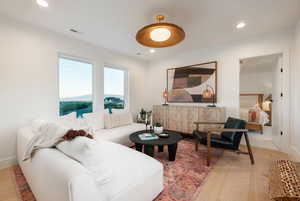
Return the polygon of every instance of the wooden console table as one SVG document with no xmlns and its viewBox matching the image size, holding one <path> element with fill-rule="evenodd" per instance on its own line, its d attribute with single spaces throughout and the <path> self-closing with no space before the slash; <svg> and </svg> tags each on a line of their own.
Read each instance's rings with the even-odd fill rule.
<svg viewBox="0 0 300 201">
<path fill-rule="evenodd" d="M 179 132 L 187 134 L 192 134 L 196 128 L 194 122 L 224 122 L 226 117 L 225 108 L 221 107 L 216 107 L 192 106 L 188 106 L 170 105 L 166 106 L 160 105 L 154 105 L 153 108 L 153 123 L 161 123 L 165 129 Z M 201 127 L 198 129 L 215 128 L 221 128 L 217 125 L 198 125 Z"/>
</svg>

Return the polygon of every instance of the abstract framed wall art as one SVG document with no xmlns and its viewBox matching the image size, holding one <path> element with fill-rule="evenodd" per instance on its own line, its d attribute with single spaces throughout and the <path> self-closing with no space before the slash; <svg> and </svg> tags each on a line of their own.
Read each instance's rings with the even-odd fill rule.
<svg viewBox="0 0 300 201">
<path fill-rule="evenodd" d="M 167 69 L 167 82 L 168 102 L 173 103 L 215 103 L 217 100 L 217 62 L 211 62 L 182 67 L 176 68 Z"/>
</svg>

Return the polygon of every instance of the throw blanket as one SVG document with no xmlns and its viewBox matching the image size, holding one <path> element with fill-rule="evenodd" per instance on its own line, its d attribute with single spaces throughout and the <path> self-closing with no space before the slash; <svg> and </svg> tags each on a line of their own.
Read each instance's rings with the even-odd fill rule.
<svg viewBox="0 0 300 201">
<path fill-rule="evenodd" d="M 33 157 L 36 152 L 41 149 L 48 148 L 53 148 L 59 143 L 65 140 L 71 140 L 78 136 L 85 136 L 89 138 L 93 139 L 92 135 L 91 135 L 87 133 L 83 130 L 75 131 L 77 130 L 69 130 L 54 123 L 45 123 L 40 127 L 39 132 L 36 136 L 33 137 L 27 146 L 26 149 L 24 156 L 23 161 L 25 161 Z"/>
<path fill-rule="evenodd" d="M 110 170 L 103 161 L 103 157 L 99 157 L 99 153 L 101 152 L 101 146 L 94 140 L 90 140 L 94 137 L 83 130 L 69 130 L 58 125 L 54 123 L 48 123 L 41 126 L 37 135 L 32 138 L 26 149 L 25 155 L 23 161 L 25 161 L 32 158 L 37 151 L 46 148 L 55 148 L 70 158 L 80 163 L 89 171 L 91 175 L 95 180 L 97 184 L 102 185 L 105 183 L 109 182 L 112 174 Z"/>
</svg>

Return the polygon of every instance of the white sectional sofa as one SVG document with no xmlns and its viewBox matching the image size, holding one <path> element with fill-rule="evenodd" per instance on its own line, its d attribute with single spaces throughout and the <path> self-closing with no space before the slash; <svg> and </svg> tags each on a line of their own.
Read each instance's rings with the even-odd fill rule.
<svg viewBox="0 0 300 201">
<path fill-rule="evenodd" d="M 144 130 L 145 130 L 145 124 L 133 123 L 132 124 L 114 128 L 106 129 L 100 129 L 95 132 L 94 135 L 96 139 L 102 139 L 127 146 L 130 146 L 132 143 L 129 138 L 129 135 L 137 131 Z"/>
<path fill-rule="evenodd" d="M 142 153 L 136 151 L 125 146 L 103 140 L 98 140 L 101 145 L 101 156 L 105 158 L 105 164 L 111 168 L 111 181 L 102 185 L 96 184 L 94 179 L 84 167 L 78 162 L 70 158 L 56 149 L 45 149 L 39 150 L 31 160 L 23 162 L 23 157 L 27 144 L 34 135 L 31 127 L 26 127 L 19 130 L 17 142 L 18 161 L 30 187 L 38 201 L 131 201 L 152 201 L 163 189 L 163 167 L 161 163 L 150 157 Z M 126 128 L 122 135 L 122 130 L 116 129 L 110 130 L 113 137 L 108 133 L 104 134 L 99 133 L 98 137 L 121 143 L 125 142 L 125 134 L 141 128 L 140 125 L 135 124 Z"/>
<path fill-rule="evenodd" d="M 36 125 L 34 124 L 19 130 L 17 148 L 19 164 L 34 194 L 38 201 L 138 201 L 152 201 L 163 189 L 163 167 L 161 163 L 154 159 L 146 155 L 128 147 L 131 143 L 128 137 L 131 133 L 145 129 L 145 125 L 141 124 L 133 123 L 131 114 L 128 112 L 117 111 L 121 115 L 110 115 L 99 112 L 86 114 L 83 119 L 77 120 L 75 112 L 62 117 L 58 120 L 58 124 L 67 128 L 80 129 L 84 128 L 93 134 L 95 139 L 100 145 L 101 150 L 99 154 L 105 167 L 109 167 L 111 173 L 109 182 L 104 184 L 98 184 L 90 173 L 87 168 L 58 150 L 53 148 L 42 149 L 38 151 L 32 159 L 24 162 L 23 160 L 27 145 L 36 134 Z"/>
<path fill-rule="evenodd" d="M 133 121 L 132 116 L 130 112 L 126 110 L 113 110 L 113 115 L 103 112 L 97 112 L 85 114 L 83 119 L 88 126 L 88 127 L 92 128 L 92 132 L 96 139 L 102 139 L 127 146 L 130 146 L 132 143 L 129 138 L 130 134 L 131 134 L 137 131 L 144 130 L 146 128 L 145 124 L 135 123 Z M 118 121 L 116 123 L 110 121 Z"/>
</svg>

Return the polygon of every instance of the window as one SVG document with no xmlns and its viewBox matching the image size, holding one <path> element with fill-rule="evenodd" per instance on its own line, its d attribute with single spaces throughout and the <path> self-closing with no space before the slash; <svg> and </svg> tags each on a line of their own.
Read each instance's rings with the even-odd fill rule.
<svg viewBox="0 0 300 201">
<path fill-rule="evenodd" d="M 92 64 L 66 58 L 60 57 L 59 60 L 59 91 L 60 103 L 59 112 L 60 116 L 68 114 L 72 112 L 76 112 L 77 117 L 81 117 L 85 113 L 90 113 L 93 109 L 92 76 L 93 67 Z"/>
<path fill-rule="evenodd" d="M 124 70 L 109 67 L 105 66 L 107 67 L 104 67 L 104 108 L 107 109 L 123 109 L 125 108 L 126 100 L 126 90 L 127 86 L 126 85 L 127 79 L 126 74 L 127 76 L 127 72 Z"/>
</svg>

